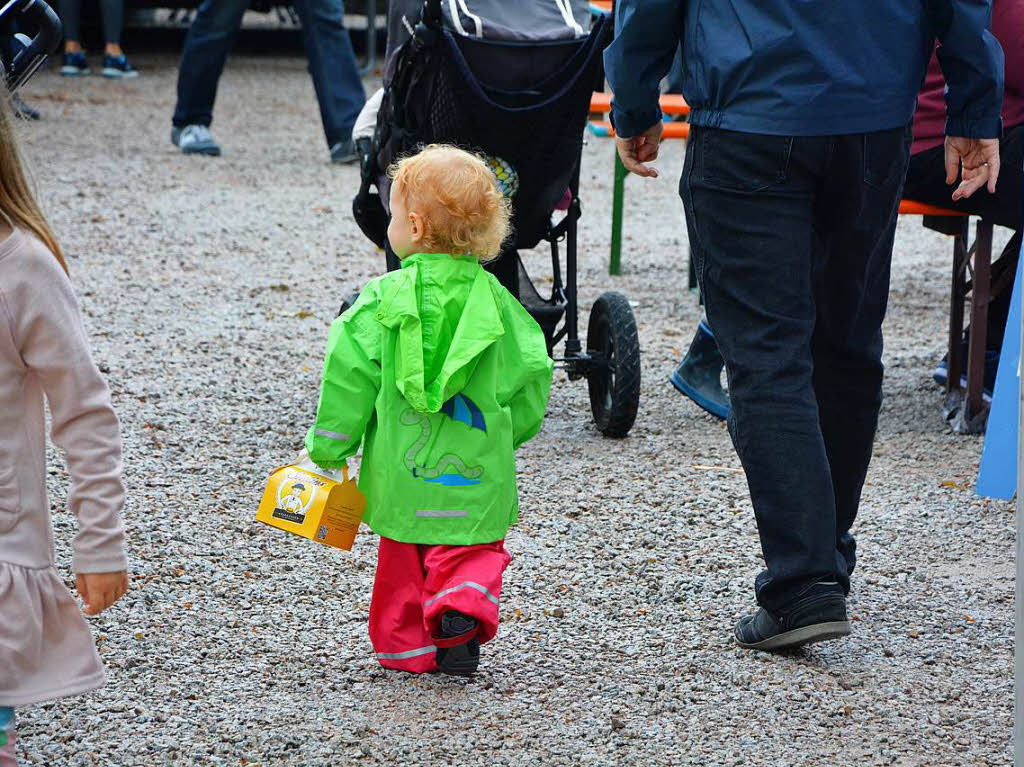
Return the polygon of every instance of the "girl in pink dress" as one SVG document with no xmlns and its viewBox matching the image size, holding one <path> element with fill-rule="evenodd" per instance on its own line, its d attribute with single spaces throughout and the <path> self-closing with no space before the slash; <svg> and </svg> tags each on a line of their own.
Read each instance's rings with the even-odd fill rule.
<svg viewBox="0 0 1024 767">
<path fill-rule="evenodd" d="M 123 501 L 120 434 L 107 386 L 93 363 L 62 254 L 27 184 L 11 130 L 7 101 L 0 98 L 0 767 L 15 766 L 13 707 L 86 692 L 104 684 L 104 670 L 81 609 L 56 570 L 50 514 L 46 494 L 44 395 L 52 415 L 52 440 L 65 451 L 71 479 L 67 505 L 78 519 L 78 532 L 74 539 L 72 565 L 86 614 L 95 615 L 116 602 L 128 589 L 121 512 Z"/>
</svg>

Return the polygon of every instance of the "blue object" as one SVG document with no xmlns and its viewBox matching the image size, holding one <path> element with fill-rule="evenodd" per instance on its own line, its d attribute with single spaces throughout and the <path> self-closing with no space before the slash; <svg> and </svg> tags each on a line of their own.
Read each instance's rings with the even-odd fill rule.
<svg viewBox="0 0 1024 767">
<path fill-rule="evenodd" d="M 1018 260 L 1018 266 L 1005 333 L 992 403 L 987 423 L 987 428 L 976 490 L 979 495 L 1002 499 L 1011 499 L 1015 493 L 1017 482 L 1017 460 L 1020 398 L 1020 365 L 1022 306 L 1022 274 L 1024 270 L 1024 247 L 1022 247 L 1022 258 Z"/>
<path fill-rule="evenodd" d="M 454 420 L 463 422 L 472 428 L 478 429 L 486 433 L 486 425 L 484 417 L 478 406 L 469 398 L 462 394 L 456 394 L 443 404 L 440 411 Z"/>
<path fill-rule="evenodd" d="M 613 122 L 620 136 L 637 136 L 661 119 L 658 103 L 660 81 L 669 71 L 681 40 L 685 59 L 683 93 L 692 110 L 689 121 L 694 125 L 749 133 L 791 136 L 845 135 L 884 130 L 906 125 L 911 119 L 936 35 L 943 41 L 937 52 L 948 87 L 946 135 L 997 138 L 1000 134 L 1000 106 L 1003 89 L 1003 56 L 998 42 L 988 30 L 992 4 L 975 0 L 935 0 L 921 4 L 904 0 L 801 2 L 790 0 L 733 0 L 726 2 L 663 0 L 617 0 L 615 7 L 615 39 L 605 51 L 605 71 L 613 93 Z"/>
<path fill-rule="evenodd" d="M 458 473 L 447 473 L 432 479 L 424 479 L 425 482 L 442 485 L 448 487 L 472 486 L 481 484 L 480 480 L 468 478 Z"/>
<path fill-rule="evenodd" d="M 138 77 L 139 73 L 132 66 L 127 60 L 124 54 L 116 56 L 105 54 L 103 62 L 103 67 L 100 73 L 105 77 L 115 79 L 129 79 Z"/>
<path fill-rule="evenodd" d="M 88 64 L 84 52 L 76 52 L 74 53 L 65 53 L 62 58 L 62 66 L 59 73 L 64 76 L 77 76 L 89 74 Z"/>
</svg>

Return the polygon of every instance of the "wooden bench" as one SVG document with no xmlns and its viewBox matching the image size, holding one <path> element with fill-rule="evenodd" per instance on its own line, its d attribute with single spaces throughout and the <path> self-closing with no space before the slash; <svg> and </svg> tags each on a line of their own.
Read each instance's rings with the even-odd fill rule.
<svg viewBox="0 0 1024 767">
<path fill-rule="evenodd" d="M 988 307 L 991 297 L 991 264 L 993 224 L 981 219 L 977 222 L 974 242 L 969 245 L 969 214 L 904 199 L 899 208 L 899 215 L 922 215 L 924 227 L 953 237 L 953 259 L 947 363 L 947 384 L 942 409 L 943 416 L 957 433 L 979 433 L 984 431 L 988 408 L 983 396 Z M 615 151 L 609 274 L 618 275 L 621 271 L 621 258 L 624 186 L 627 171 Z M 690 109 L 681 95 L 663 95 L 659 101 L 663 114 L 669 116 L 687 115 Z M 690 124 L 683 122 L 667 122 L 664 126 L 663 139 L 688 139 Z M 593 93 L 591 104 L 591 114 L 610 113 L 612 93 Z M 614 130 L 609 121 L 593 120 L 588 123 L 589 132 L 596 137 L 614 137 Z M 971 330 L 966 360 L 962 352 L 962 338 L 964 330 L 964 304 L 970 295 L 969 319 Z M 691 288 L 696 288 L 696 277 L 691 259 L 689 283 Z M 960 385 L 966 369 L 966 388 Z"/>
</svg>

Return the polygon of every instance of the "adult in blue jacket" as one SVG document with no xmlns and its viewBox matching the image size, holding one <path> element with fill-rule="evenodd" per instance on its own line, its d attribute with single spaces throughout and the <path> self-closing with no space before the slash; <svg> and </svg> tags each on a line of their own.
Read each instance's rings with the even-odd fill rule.
<svg viewBox="0 0 1024 767">
<path fill-rule="evenodd" d="M 881 399 L 881 327 L 886 307 L 894 232 L 908 156 L 915 102 L 936 37 L 947 88 L 946 169 L 954 200 L 996 186 L 1004 57 L 989 31 L 990 2 L 978 0 L 768 0 L 616 0 L 616 38 L 605 54 L 619 154 L 629 171 L 653 177 L 662 127 L 658 105 L 659 86 L 682 40 L 685 75 L 683 93 L 691 107 L 692 128 L 680 185 L 690 242 L 709 321 L 726 362 L 731 399 L 730 432 L 747 477 L 767 569 L 754 580 L 759 610 L 736 623 L 735 636 L 740 646 L 773 650 L 846 635 L 850 630 L 845 601 L 855 563 L 855 541 L 850 533 L 870 458 Z"/>
</svg>

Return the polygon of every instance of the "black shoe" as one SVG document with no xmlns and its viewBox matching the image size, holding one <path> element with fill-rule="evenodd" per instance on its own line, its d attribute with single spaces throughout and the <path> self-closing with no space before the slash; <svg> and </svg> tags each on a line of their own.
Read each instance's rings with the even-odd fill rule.
<svg viewBox="0 0 1024 767">
<path fill-rule="evenodd" d="M 730 407 L 728 394 L 721 387 L 721 377 L 724 361 L 710 328 L 702 321 L 699 325 L 686 356 L 678 367 L 670 376 L 670 381 L 676 389 L 691 399 L 699 406 L 711 414 L 722 419 L 727 419 Z"/>
<path fill-rule="evenodd" d="M 437 648 L 436 659 L 439 671 L 446 674 L 458 676 L 470 676 L 476 672 L 479 664 L 479 642 L 476 638 L 477 622 L 472 618 L 456 611 L 448 611 L 442 615 L 439 638 L 451 638 L 463 635 L 473 637 L 466 642 L 449 648 Z"/>
<path fill-rule="evenodd" d="M 847 616 L 845 598 L 838 584 L 817 583 L 806 591 L 802 596 L 782 610 L 772 613 L 761 607 L 756 614 L 742 618 L 736 623 L 734 635 L 738 644 L 746 649 L 775 650 L 793 648 L 808 644 L 847 636 L 851 629 Z"/>
<path fill-rule="evenodd" d="M 15 115 L 20 118 L 27 120 L 39 120 L 41 116 L 38 110 L 37 110 L 25 102 L 18 93 L 11 94 L 11 103 Z"/>
</svg>

